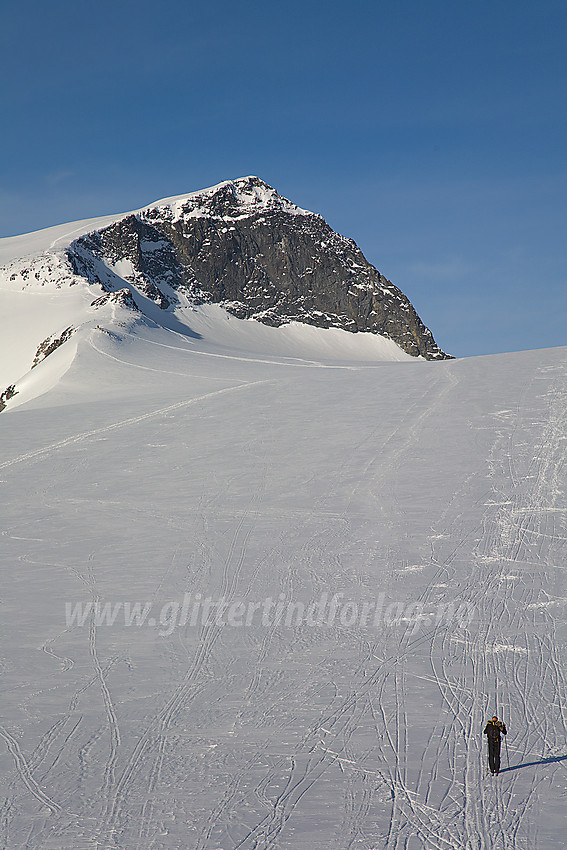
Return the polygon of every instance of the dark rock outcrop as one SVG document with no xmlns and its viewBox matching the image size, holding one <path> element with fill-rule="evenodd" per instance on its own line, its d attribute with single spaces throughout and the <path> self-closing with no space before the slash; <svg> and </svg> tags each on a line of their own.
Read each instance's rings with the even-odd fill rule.
<svg viewBox="0 0 567 850">
<path fill-rule="evenodd" d="M 124 288 L 111 293 L 107 293 L 91 302 L 91 307 L 98 308 L 110 304 L 115 304 L 126 307 L 133 311 L 140 312 L 138 307 L 130 290 L 126 288 Z"/>
<path fill-rule="evenodd" d="M 123 287 L 124 278 L 165 310 L 174 305 L 180 290 L 194 301 L 218 303 L 238 318 L 252 318 L 274 327 L 293 320 L 323 327 L 336 327 L 353 332 L 372 332 L 390 338 L 409 354 L 430 359 L 447 359 L 403 293 L 371 265 L 354 242 L 334 232 L 321 216 L 299 209 L 258 178 L 247 177 L 179 199 L 162 202 L 75 241 L 68 251 L 74 272 L 102 285 L 107 292 Z"/>
<path fill-rule="evenodd" d="M 45 359 L 68 340 L 72 336 L 76 329 L 72 326 L 68 326 L 60 335 L 53 335 L 48 337 L 39 345 L 31 367 L 32 369 Z"/>
<path fill-rule="evenodd" d="M 17 394 L 17 391 L 14 384 L 12 384 L 3 391 L 0 395 L 0 413 L 6 408 L 8 402 L 13 396 Z"/>
</svg>

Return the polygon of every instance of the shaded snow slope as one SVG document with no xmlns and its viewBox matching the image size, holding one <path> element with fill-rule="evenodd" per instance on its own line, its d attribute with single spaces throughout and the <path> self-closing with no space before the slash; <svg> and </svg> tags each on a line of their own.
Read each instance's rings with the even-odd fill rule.
<svg viewBox="0 0 567 850">
<path fill-rule="evenodd" d="M 115 303 L 106 305 L 114 330 L 87 325 L 37 367 L 37 372 L 73 344 L 77 352 L 50 391 L 0 415 L 3 713 L 0 728 L 1 846 L 66 850 L 164 848 L 243 850 L 478 848 L 563 849 L 567 759 L 565 434 L 567 421 L 567 349 L 559 349 L 437 363 L 324 359 L 319 336 L 303 338 L 295 360 L 281 354 L 269 327 L 252 340 L 248 326 L 209 307 L 187 321 L 193 332 L 161 327 Z M 508 723 L 510 769 L 486 778 L 482 726 L 495 711 Z"/>
<path fill-rule="evenodd" d="M 52 389 L 71 364 L 80 341 L 87 345 L 92 338 L 108 335 L 127 344 L 133 339 L 159 339 L 162 347 L 187 347 L 203 356 L 224 357 L 229 349 L 231 356 L 245 358 L 278 356 L 292 360 L 319 359 L 326 363 L 330 361 L 406 361 L 414 360 L 392 341 L 374 334 L 350 334 L 340 329 L 322 329 L 294 322 L 278 328 L 271 328 L 256 322 L 237 319 L 217 305 L 192 305 L 186 301 L 173 313 L 165 313 L 138 292 L 134 298 L 130 287 L 93 300 L 93 295 L 101 295 L 83 284 L 63 292 L 0 292 L 5 328 L 0 337 L 0 387 L 15 386 L 16 394 L 7 402 L 7 407 L 14 408 Z M 53 346 L 53 341 L 65 350 L 65 356 Z M 46 352 L 50 342 L 54 352 Z"/>
</svg>

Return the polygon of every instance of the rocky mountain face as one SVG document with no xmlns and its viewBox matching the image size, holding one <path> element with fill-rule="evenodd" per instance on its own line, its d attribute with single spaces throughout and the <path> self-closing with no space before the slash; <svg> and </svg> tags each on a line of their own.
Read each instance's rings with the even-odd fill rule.
<svg viewBox="0 0 567 850">
<path fill-rule="evenodd" d="M 334 232 L 321 216 L 300 209 L 255 176 L 227 182 L 184 198 L 166 200 L 135 214 L 131 214 L 101 230 L 79 237 L 66 251 L 74 273 L 112 293 L 124 287 L 124 279 L 165 310 L 175 307 L 179 291 L 196 301 L 218 303 L 238 318 L 251 318 L 274 327 L 293 320 L 323 327 L 335 327 L 354 332 L 372 332 L 390 338 L 409 354 L 430 359 L 447 359 L 403 293 L 365 259 L 355 242 Z"/>
</svg>

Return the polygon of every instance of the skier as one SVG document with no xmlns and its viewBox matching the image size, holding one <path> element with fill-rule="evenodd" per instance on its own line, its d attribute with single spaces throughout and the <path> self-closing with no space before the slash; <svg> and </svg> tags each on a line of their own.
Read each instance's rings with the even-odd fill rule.
<svg viewBox="0 0 567 850">
<path fill-rule="evenodd" d="M 506 735 L 507 731 L 505 724 L 495 715 L 487 723 L 483 733 L 487 735 L 488 747 L 489 767 L 492 775 L 498 775 L 500 767 L 501 734 Z"/>
</svg>

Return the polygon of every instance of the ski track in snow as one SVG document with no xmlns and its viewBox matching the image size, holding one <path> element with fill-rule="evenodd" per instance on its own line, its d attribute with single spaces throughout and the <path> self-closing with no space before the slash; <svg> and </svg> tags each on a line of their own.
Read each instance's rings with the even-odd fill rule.
<svg viewBox="0 0 567 850">
<path fill-rule="evenodd" d="M 115 544 L 130 543 L 143 573 L 135 581 L 153 580 L 147 598 L 154 602 L 205 589 L 214 599 L 313 598 L 330 588 L 360 601 L 384 588 L 390 597 L 420 604 L 426 613 L 419 630 L 413 620 L 386 623 L 376 630 L 359 625 L 319 628 L 269 626 L 231 629 L 212 622 L 148 640 L 149 630 L 110 629 L 91 618 L 85 628 L 62 629 L 60 617 L 32 624 L 41 661 L 26 649 L 19 657 L 39 670 L 35 682 L 16 679 L 8 694 L 15 708 L 0 729 L 7 769 L 0 835 L 2 847 L 115 850 L 188 848 L 199 850 L 296 850 L 303 847 L 376 850 L 545 850 L 564 845 L 546 821 L 547 801 L 562 801 L 567 785 L 567 682 L 564 665 L 567 419 L 567 372 L 564 359 L 536 353 L 512 373 L 465 363 L 440 363 L 418 374 L 406 365 L 391 383 L 388 370 L 303 370 L 286 363 L 237 357 L 239 373 L 226 372 L 228 386 L 107 423 L 82 431 L 0 463 L 14 492 L 20 479 L 37 515 L 27 541 L 13 518 L 3 536 L 22 570 L 41 580 L 42 570 L 96 601 L 125 598 L 120 576 L 110 575 L 101 552 L 62 545 L 84 515 L 90 517 L 87 545 L 105 546 L 105 531 L 95 531 L 99 513 Z M 501 775 L 486 778 L 483 724 L 496 709 L 509 725 L 510 771 L 503 744 Z M 161 485 L 158 459 L 132 489 L 124 489 L 141 438 L 150 445 L 162 435 L 171 480 Z M 90 489 L 105 455 L 96 438 L 113 432 L 125 460 L 122 473 L 103 470 L 112 486 L 92 498 Z M 463 627 L 435 613 L 439 605 L 459 603 L 475 614 Z M 160 574 L 138 538 L 148 526 L 164 554 Z M 113 358 L 128 376 L 161 370 L 138 363 L 131 348 L 130 361 Z M 67 522 L 49 540 L 43 514 L 61 523 L 60 505 L 66 505 Z M 188 409 L 172 452 L 169 422 Z M 480 409 L 468 403 L 471 387 L 487 396 Z M 208 475 L 200 479 L 200 457 L 209 457 Z M 191 377 L 183 368 L 162 375 Z"/>
<path fill-rule="evenodd" d="M 52 452 L 66 447 L 112 431 L 136 424 L 155 417 L 162 416 L 205 400 L 212 397 L 246 387 L 265 382 L 260 381 L 246 384 L 241 384 L 235 387 L 229 387 L 199 396 L 193 398 L 183 402 L 179 402 L 147 413 L 110 424 L 100 428 L 78 434 L 61 441 L 19 456 L 0 464 L 0 470 L 25 461 L 34 460 Z"/>
</svg>

